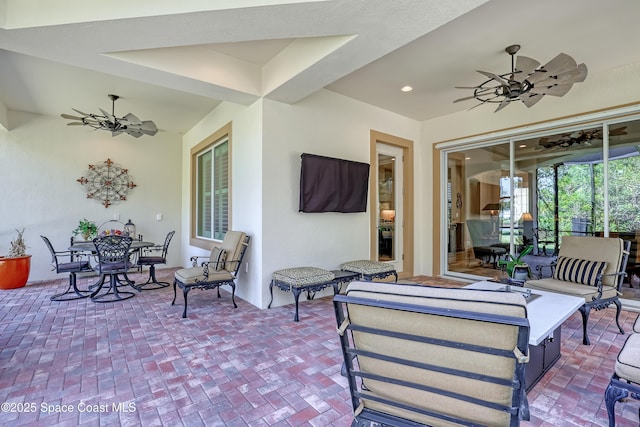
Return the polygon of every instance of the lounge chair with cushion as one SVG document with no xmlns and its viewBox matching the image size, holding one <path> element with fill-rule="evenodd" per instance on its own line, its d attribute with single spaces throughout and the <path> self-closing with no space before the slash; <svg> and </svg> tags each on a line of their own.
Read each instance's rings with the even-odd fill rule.
<svg viewBox="0 0 640 427">
<path fill-rule="evenodd" d="M 520 421 L 530 419 L 525 389 L 525 367 L 528 360 L 529 325 L 525 300 L 521 293 L 438 288 L 414 285 L 352 282 L 344 295 L 334 295 L 335 312 L 354 413 L 353 425 L 434 426 L 472 425 L 517 426 Z"/>
<path fill-rule="evenodd" d="M 184 304 L 183 318 L 187 318 L 187 296 L 190 290 L 194 288 L 203 289 L 216 289 L 218 298 L 221 297 L 219 288 L 224 285 L 230 286 L 232 291 L 232 300 L 234 308 L 238 308 L 235 302 L 235 282 L 251 237 L 242 232 L 236 231 L 227 231 L 221 245 L 213 248 L 209 257 L 192 257 L 193 267 L 178 270 L 175 274 L 173 286 L 174 294 L 172 305 L 176 302 L 176 289 L 178 285 L 183 290 Z M 200 258 L 206 258 L 209 260 L 199 263 Z"/>
<path fill-rule="evenodd" d="M 552 272 L 552 277 L 526 281 L 524 286 L 528 288 L 565 294 L 584 298 L 585 302 L 580 309 L 583 321 L 583 344 L 590 345 L 587 329 L 589 314 L 592 309 L 599 310 L 606 308 L 613 304 L 616 306 L 616 323 L 621 334 L 625 333 L 619 321 L 621 306 L 619 298 L 623 281 L 626 275 L 625 271 L 629 253 L 630 243 L 619 238 L 612 238 L 577 236 L 563 236 L 557 260 L 550 265 Z"/>
</svg>

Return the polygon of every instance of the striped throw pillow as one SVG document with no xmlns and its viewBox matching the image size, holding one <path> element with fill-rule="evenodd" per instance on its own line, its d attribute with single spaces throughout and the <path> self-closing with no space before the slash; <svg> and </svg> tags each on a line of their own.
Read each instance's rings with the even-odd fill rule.
<svg viewBox="0 0 640 427">
<path fill-rule="evenodd" d="M 211 253 L 210 258 L 210 264 L 210 269 L 216 271 L 220 271 L 224 270 L 225 266 L 226 256 L 226 251 L 218 247 L 214 247 Z"/>
<path fill-rule="evenodd" d="M 597 284 L 597 276 L 603 273 L 608 262 L 602 261 L 592 261 L 581 259 L 572 258 L 560 256 L 558 258 L 556 267 L 553 274 L 554 279 L 594 286 Z"/>
</svg>

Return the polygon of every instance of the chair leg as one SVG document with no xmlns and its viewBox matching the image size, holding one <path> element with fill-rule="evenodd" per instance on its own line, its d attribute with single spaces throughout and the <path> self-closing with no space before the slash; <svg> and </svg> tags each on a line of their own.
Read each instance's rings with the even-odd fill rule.
<svg viewBox="0 0 640 427">
<path fill-rule="evenodd" d="M 605 399 L 609 423 L 609 427 L 615 427 L 615 404 L 629 395 L 629 391 L 625 389 L 615 386 L 611 382 L 607 388 L 605 392 Z"/>
<path fill-rule="evenodd" d="M 105 275 L 100 275 L 100 277 L 98 281 L 90 286 L 89 288 L 91 289 L 95 288 L 95 290 L 91 293 L 90 298 L 92 299 L 96 296 L 98 295 L 104 284 L 105 279 Z"/>
<path fill-rule="evenodd" d="M 616 323 L 619 329 L 620 333 L 620 334 L 624 335 L 625 333 L 620 323 L 619 318 L 621 311 L 622 305 L 619 299 L 615 299 L 614 302 L 616 306 Z"/>
<path fill-rule="evenodd" d="M 173 284 L 173 291 L 174 295 L 173 299 L 171 303 L 171 305 L 175 305 L 176 297 L 177 280 L 174 279 Z"/>
<path fill-rule="evenodd" d="M 169 286 L 169 282 L 159 282 L 156 277 L 155 264 L 149 264 L 149 278 L 144 284 L 138 285 L 139 290 L 151 290 L 163 288 Z M 156 285 L 151 287 L 147 287 L 147 285 Z"/>
<path fill-rule="evenodd" d="M 110 285 L 109 290 L 105 293 L 101 295 L 96 294 L 102 287 L 101 285 L 95 293 L 91 295 L 91 300 L 98 303 L 103 303 L 114 302 L 128 299 L 136 295 L 132 292 L 118 291 L 118 284 L 119 280 L 116 276 L 118 274 L 110 274 Z M 113 295 L 113 297 L 108 299 L 106 298 L 110 295 Z M 104 282 L 104 277 L 100 279 Z"/>
<path fill-rule="evenodd" d="M 579 310 L 582 316 L 583 322 L 583 344 L 586 345 L 590 345 L 590 341 L 587 332 L 587 325 L 591 307 L 584 305 L 582 306 L 581 306 Z"/>
<path fill-rule="evenodd" d="M 190 289 L 190 287 L 186 286 L 185 285 L 183 289 L 184 303 L 184 309 L 183 313 L 182 318 L 186 318 L 187 316 L 187 295 Z"/>
<path fill-rule="evenodd" d="M 235 301 L 235 285 L 232 281 L 230 284 L 230 285 L 232 289 L 232 301 L 235 309 L 236 307 L 237 309 L 237 305 Z"/>
<path fill-rule="evenodd" d="M 50 297 L 50 300 L 60 302 L 64 301 L 68 301 L 90 297 L 92 291 L 88 290 L 81 291 L 77 287 L 77 280 L 76 273 L 73 272 L 69 274 L 69 284 L 66 290 L 62 293 L 56 294 Z"/>
</svg>

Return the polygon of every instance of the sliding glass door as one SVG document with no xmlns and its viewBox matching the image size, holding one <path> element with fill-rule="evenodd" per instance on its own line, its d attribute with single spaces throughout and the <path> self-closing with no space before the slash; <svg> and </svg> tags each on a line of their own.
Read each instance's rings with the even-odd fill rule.
<svg viewBox="0 0 640 427">
<path fill-rule="evenodd" d="M 446 187 L 441 190 L 446 196 L 443 230 L 446 230 L 446 260 L 445 273 L 453 276 L 495 278 L 505 275 L 498 262 L 509 254 L 516 256 L 526 248 L 532 246 L 531 254 L 526 256 L 532 264 L 547 265 L 558 252 L 565 235 L 598 236 L 618 236 L 633 243 L 628 270 L 629 280 L 622 290 L 626 299 L 640 299 L 640 259 L 637 248 L 640 237 L 640 119 L 629 120 L 562 128 L 553 132 L 541 131 L 525 136 L 461 146 L 445 151 Z"/>
</svg>

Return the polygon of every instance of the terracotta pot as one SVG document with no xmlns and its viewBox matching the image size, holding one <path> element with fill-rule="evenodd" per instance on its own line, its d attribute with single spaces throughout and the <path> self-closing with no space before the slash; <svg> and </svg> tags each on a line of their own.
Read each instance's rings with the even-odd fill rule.
<svg viewBox="0 0 640 427">
<path fill-rule="evenodd" d="M 11 289 L 23 287 L 26 285 L 29 276 L 31 255 L 26 255 L 28 256 L 12 258 L 0 257 L 0 289 Z"/>
</svg>

